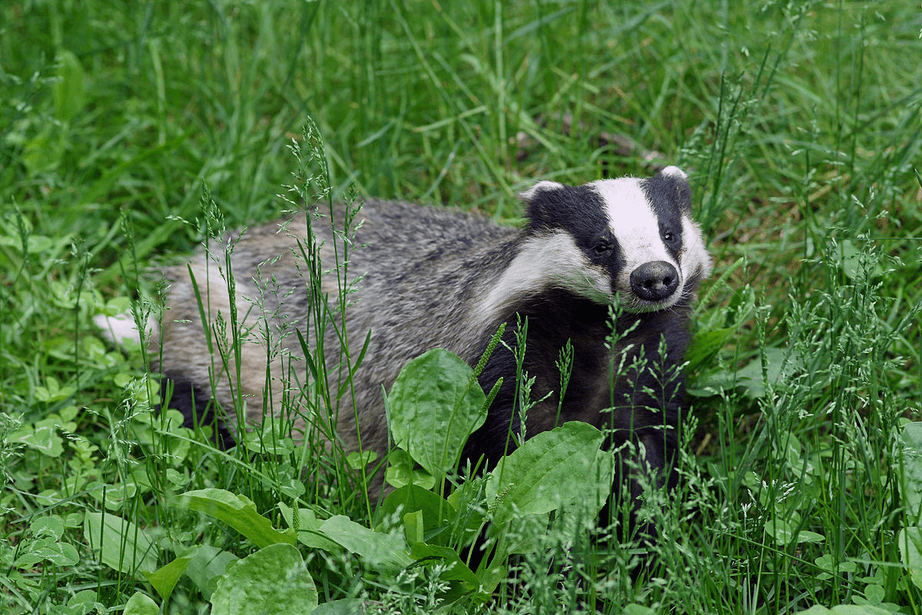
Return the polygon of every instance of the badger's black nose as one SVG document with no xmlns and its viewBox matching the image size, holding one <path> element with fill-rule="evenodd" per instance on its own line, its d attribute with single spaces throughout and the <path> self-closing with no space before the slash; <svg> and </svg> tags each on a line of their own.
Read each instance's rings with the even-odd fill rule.
<svg viewBox="0 0 922 615">
<path fill-rule="evenodd" d="M 630 274 L 630 281 L 633 292 L 641 299 L 649 301 L 661 301 L 672 295 L 678 287 L 679 279 L 678 273 L 674 266 L 664 261 L 652 261 L 639 266 Z"/>
</svg>

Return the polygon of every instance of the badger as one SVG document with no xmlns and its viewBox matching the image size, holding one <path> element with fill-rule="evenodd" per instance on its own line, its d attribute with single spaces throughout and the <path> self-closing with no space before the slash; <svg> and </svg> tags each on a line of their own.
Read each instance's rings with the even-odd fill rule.
<svg viewBox="0 0 922 615">
<path fill-rule="evenodd" d="M 174 386 L 172 405 L 190 416 L 215 404 L 225 409 L 230 430 L 240 433 L 233 410 L 244 400 L 246 422 L 256 424 L 280 415 L 283 402 L 298 405 L 298 390 L 307 386 L 303 338 L 293 332 L 309 320 L 318 297 L 308 292 L 305 252 L 316 248 L 324 265 L 320 286 L 332 298 L 346 284 L 348 304 L 322 336 L 326 357 L 339 362 L 347 340 L 352 360 L 364 353 L 351 376 L 352 393 L 340 396 L 334 435 L 346 450 L 371 450 L 384 457 L 389 447 L 384 397 L 404 364 L 432 348 L 446 348 L 474 366 L 501 325 L 505 324 L 504 337 L 478 377 L 486 392 L 502 377 L 503 381 L 482 427 L 469 438 L 463 458 L 492 465 L 507 451 L 524 424 L 516 414 L 517 330 L 527 325 L 523 370 L 532 381 L 530 407 L 524 421 L 526 438 L 569 421 L 583 421 L 605 431 L 610 449 L 626 451 L 625 466 L 653 473 L 658 484 L 671 484 L 685 402 L 681 366 L 688 341 L 691 307 L 700 281 L 709 275 L 712 263 L 699 227 L 692 218 L 690 189 L 686 174 L 672 165 L 650 178 L 603 179 L 577 187 L 541 180 L 521 194 L 526 218 L 521 228 L 504 227 L 478 215 L 393 201 L 369 200 L 361 206 L 348 244 L 341 230 L 351 225 L 345 208 L 331 208 L 330 219 L 306 217 L 251 229 L 228 238 L 228 260 L 223 250 L 201 251 L 189 265 L 168 270 L 171 280 L 160 334 L 153 336 L 160 371 Z M 301 408 L 294 430 L 324 432 L 316 409 Z M 244 342 L 235 350 L 217 342 L 222 330 L 236 320 Z M 572 372 L 561 403 L 560 355 L 568 343 L 572 354 Z M 633 497 L 641 493 L 635 470 L 629 470 L 619 479 Z M 343 365 L 327 365 L 332 374 Z"/>
</svg>

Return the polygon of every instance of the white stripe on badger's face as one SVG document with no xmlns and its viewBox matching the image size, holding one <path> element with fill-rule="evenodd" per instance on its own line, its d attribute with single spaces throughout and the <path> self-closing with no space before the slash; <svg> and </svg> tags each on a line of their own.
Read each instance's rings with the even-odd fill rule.
<svg viewBox="0 0 922 615">
<path fill-rule="evenodd" d="M 592 265 L 575 243 L 571 235 L 563 231 L 556 231 L 527 239 L 521 244 L 515 257 L 496 282 L 487 296 L 478 306 L 474 317 L 485 325 L 491 324 L 495 315 L 503 313 L 507 304 L 552 287 L 569 289 L 578 294 L 600 304 L 608 304 L 612 298 L 608 275 L 602 268 Z"/>
<path fill-rule="evenodd" d="M 682 266 L 669 252 L 662 240 L 659 221 L 637 179 L 631 178 L 594 181 L 588 185 L 596 191 L 605 203 L 605 212 L 609 218 L 611 230 L 620 248 L 625 264 L 614 281 L 615 290 L 619 293 L 623 306 L 629 310 L 660 309 L 669 307 L 678 301 L 682 294 L 685 278 Z M 653 303 L 639 298 L 632 291 L 630 279 L 631 274 L 638 266 L 655 261 L 665 261 L 674 266 L 679 275 L 679 287 L 666 301 Z M 685 226 L 685 216 L 683 216 L 683 237 Z"/>
<path fill-rule="evenodd" d="M 712 263 L 710 255 L 707 250 L 699 225 L 684 215 L 682 219 L 683 233 L 683 244 L 680 255 L 684 271 L 682 275 L 698 275 L 700 279 L 705 279 L 710 275 L 712 268 Z"/>
</svg>

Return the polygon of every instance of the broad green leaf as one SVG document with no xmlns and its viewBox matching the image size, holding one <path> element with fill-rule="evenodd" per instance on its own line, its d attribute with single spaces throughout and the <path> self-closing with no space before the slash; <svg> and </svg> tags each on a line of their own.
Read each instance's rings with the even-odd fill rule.
<svg viewBox="0 0 922 615">
<path fill-rule="evenodd" d="M 346 458 L 347 465 L 352 469 L 356 471 L 360 471 L 364 468 L 371 468 L 371 464 L 377 459 L 377 454 L 375 451 L 367 450 L 362 452 L 354 451 L 348 454 Z"/>
<path fill-rule="evenodd" d="M 58 68 L 57 75 L 58 79 L 54 85 L 53 92 L 55 111 L 55 117 L 62 122 L 70 122 L 82 108 L 85 102 L 84 71 L 76 55 L 68 50 L 60 50 L 57 55 Z"/>
<path fill-rule="evenodd" d="M 403 537 L 398 534 L 376 532 L 357 523 L 344 516 L 340 515 L 324 521 L 318 530 L 321 535 L 336 543 L 348 551 L 360 556 L 371 567 L 386 569 L 400 569 L 408 566 L 414 562 L 407 554 L 407 546 Z"/>
<path fill-rule="evenodd" d="M 26 239 L 25 250 L 30 254 L 40 254 L 52 250 L 55 245 L 55 240 L 43 235 L 29 234 Z M 24 246 L 18 237 L 0 235 L 0 246 L 10 247 L 20 252 Z"/>
<path fill-rule="evenodd" d="M 310 615 L 355 615 L 365 612 L 367 605 L 366 601 L 359 599 L 346 598 L 346 599 L 335 600 L 321 604 L 310 613 Z"/>
<path fill-rule="evenodd" d="M 84 590 L 75 592 L 67 601 L 68 610 L 63 612 L 78 614 L 79 615 L 93 613 L 101 613 L 106 611 L 105 606 L 98 601 L 97 591 L 93 590 Z"/>
<path fill-rule="evenodd" d="M 323 537 L 319 533 L 319 529 L 323 522 L 317 518 L 313 510 L 307 509 L 298 509 L 297 529 L 295 528 L 294 509 L 281 502 L 278 505 L 283 517 L 290 528 L 297 531 L 297 538 L 300 543 L 311 548 L 317 548 L 332 553 L 341 552 L 342 548 L 336 543 Z"/>
<path fill-rule="evenodd" d="M 195 548 L 193 552 L 184 555 L 190 559 L 185 572 L 202 594 L 205 599 L 209 599 L 217 586 L 218 581 L 223 578 L 228 568 L 239 560 L 238 556 L 210 545 L 202 545 Z"/>
<path fill-rule="evenodd" d="M 63 520 L 60 516 L 54 515 L 47 515 L 35 517 L 30 524 L 30 530 L 35 538 L 49 537 L 58 540 L 63 536 L 65 529 Z"/>
<path fill-rule="evenodd" d="M 489 476 L 487 486 L 487 501 L 492 501 L 494 522 L 501 525 L 518 514 L 542 514 L 558 508 L 563 504 L 585 498 L 586 492 L 598 493 L 599 481 L 610 481 L 610 474 L 601 477 L 597 455 L 604 437 L 600 431 L 586 423 L 570 422 L 552 430 L 537 434 L 508 456 L 502 459 Z"/>
<path fill-rule="evenodd" d="M 45 560 L 59 567 L 72 566 L 78 563 L 80 559 L 77 549 L 71 544 L 64 542 L 58 542 L 48 546 L 50 550 L 46 553 Z"/>
<path fill-rule="evenodd" d="M 66 147 L 66 132 L 60 124 L 49 124 L 40 132 L 25 143 L 21 159 L 32 173 L 48 171 L 57 167 L 61 160 Z M 31 246 L 26 247 L 31 252 L 35 249 Z"/>
<path fill-rule="evenodd" d="M 790 375 L 794 370 L 798 362 L 797 357 L 786 357 L 788 351 L 782 348 L 765 348 L 764 357 L 760 357 L 754 360 L 741 369 L 737 371 L 737 385 L 744 387 L 749 395 L 754 398 L 763 398 L 766 393 L 766 384 L 774 384 Z M 765 373 L 763 378 L 763 358 L 765 362 Z"/>
<path fill-rule="evenodd" d="M 114 485 L 104 483 L 100 481 L 92 481 L 87 484 L 87 490 L 97 503 L 104 505 L 106 509 L 115 511 L 120 509 L 126 503 L 136 496 L 137 490 L 137 485 L 130 483 L 122 483 Z"/>
<path fill-rule="evenodd" d="M 901 470 L 901 478 L 899 485 L 905 511 L 907 516 L 913 524 L 918 525 L 922 519 L 922 422 L 914 422 L 905 424 L 900 435 L 902 443 Z"/>
<path fill-rule="evenodd" d="M 84 518 L 84 535 L 91 548 L 100 554 L 101 561 L 108 566 L 123 573 L 151 572 L 155 570 L 158 556 L 156 547 L 150 539 L 137 525 L 110 513 L 87 512 Z"/>
<path fill-rule="evenodd" d="M 595 460 L 588 473 L 590 479 L 585 486 L 585 490 L 571 499 L 570 503 L 580 502 L 584 503 L 594 512 L 600 511 L 611 495 L 616 462 L 614 454 L 608 450 L 598 449 L 596 453 Z M 594 492 L 591 487 L 595 487 Z"/>
<path fill-rule="evenodd" d="M 685 369 L 686 373 L 694 374 L 704 365 L 709 364 L 729 340 L 737 329 L 733 327 L 728 327 L 696 333 L 684 356 L 687 364 Z"/>
<path fill-rule="evenodd" d="M 130 597 L 126 605 L 122 615 L 158 615 L 161 610 L 154 600 L 142 592 L 137 592 Z"/>
<path fill-rule="evenodd" d="M 871 605 L 881 604 L 886 598 L 886 591 L 883 586 L 876 584 L 870 584 L 865 587 L 864 592 L 863 592 L 867 601 Z"/>
<path fill-rule="evenodd" d="M 797 533 L 796 540 L 797 544 L 808 543 L 820 543 L 825 541 L 825 537 L 821 534 L 806 530 L 802 530 Z"/>
<path fill-rule="evenodd" d="M 785 520 L 774 517 L 764 523 L 764 532 L 768 535 L 773 538 L 776 543 L 780 545 L 786 545 L 790 543 L 794 536 L 794 527 Z"/>
<path fill-rule="evenodd" d="M 447 547 L 417 543 L 411 547 L 411 557 L 417 561 L 428 560 L 437 561 L 447 566 L 447 570 L 441 572 L 440 579 L 448 581 L 461 581 L 467 590 L 478 590 L 481 586 L 481 580 L 461 559 L 455 550 Z"/>
<path fill-rule="evenodd" d="M 814 563 L 822 570 L 828 573 L 836 573 L 840 574 L 845 573 L 854 573 L 857 569 L 857 564 L 852 561 L 840 561 L 836 566 L 836 559 L 830 554 L 825 554 L 814 559 Z"/>
<path fill-rule="evenodd" d="M 39 425 L 34 428 L 30 427 L 25 427 L 9 435 L 9 441 L 20 443 L 48 457 L 56 458 L 61 456 L 63 452 L 63 440 L 55 426 L 51 425 Z"/>
<path fill-rule="evenodd" d="M 401 488 L 410 485 L 414 485 L 429 490 L 435 486 L 436 478 L 428 472 L 417 467 L 408 452 L 396 448 L 388 455 L 388 465 L 385 475 L 385 479 L 388 484 L 396 488 Z"/>
<path fill-rule="evenodd" d="M 76 565 L 81 559 L 75 547 L 67 543 L 57 542 L 50 538 L 45 538 L 28 543 L 26 548 L 21 551 L 21 555 L 15 560 L 14 566 L 21 569 L 31 568 L 38 562 L 46 561 L 60 567 Z"/>
<path fill-rule="evenodd" d="M 445 544 L 451 537 L 447 527 L 452 523 L 456 513 L 454 507 L 446 500 L 434 493 L 415 485 L 409 485 L 395 490 L 388 495 L 382 503 L 377 513 L 378 521 L 399 512 L 404 515 L 418 512 L 422 514 L 425 538 L 423 542 L 433 542 L 437 544 Z"/>
<path fill-rule="evenodd" d="M 403 516 L 406 541 L 411 545 L 421 543 L 425 543 L 425 527 L 423 517 L 423 512 L 420 510 L 404 514 Z"/>
<path fill-rule="evenodd" d="M 844 273 L 852 280 L 857 279 L 864 274 L 865 270 L 873 276 L 878 276 L 882 275 L 883 271 L 878 259 L 875 258 L 866 251 L 872 248 L 866 248 L 864 252 L 849 239 L 846 239 L 839 242 L 840 248 L 840 264 Z M 864 262 L 861 261 L 864 259 L 869 259 Z"/>
<path fill-rule="evenodd" d="M 902 563 L 908 570 L 913 584 L 918 588 L 922 589 L 922 530 L 918 527 L 908 527 L 900 530 L 897 537 Z"/>
<path fill-rule="evenodd" d="M 43 402 L 50 403 L 62 401 L 74 395 L 76 389 L 72 386 L 67 385 L 62 386 L 58 380 L 52 377 L 49 377 L 44 380 L 44 385 L 37 386 L 35 390 L 36 399 Z"/>
<path fill-rule="evenodd" d="M 252 431 L 247 433 L 243 443 L 250 452 L 259 455 L 284 456 L 288 455 L 294 450 L 295 446 L 294 441 L 289 437 L 284 437 L 278 434 L 271 434 L 268 424 L 265 431 Z"/>
<path fill-rule="evenodd" d="M 318 604 L 318 596 L 314 582 L 307 570 L 297 549 L 289 544 L 272 544 L 261 549 L 234 564 L 219 582 L 211 599 L 213 615 L 303 615 L 311 612 Z"/>
<path fill-rule="evenodd" d="M 816 605 L 804 611 L 798 611 L 796 615 L 893 615 L 893 612 L 883 608 L 869 605 L 839 605 L 829 608 L 820 605 Z"/>
<path fill-rule="evenodd" d="M 458 357 L 443 349 L 434 349 L 413 360 L 402 369 L 388 397 L 389 425 L 397 446 L 407 451 L 413 459 L 435 477 L 441 478 L 445 471 L 456 466 L 468 436 L 483 424 L 486 417 L 485 408 L 486 398 L 470 367 Z"/>
<path fill-rule="evenodd" d="M 270 521 L 259 514 L 254 503 L 244 496 L 234 494 L 225 490 L 211 488 L 184 493 L 178 503 L 180 507 L 206 514 L 225 523 L 253 542 L 257 547 L 265 547 L 272 544 L 283 543 L 292 545 L 296 543 L 296 537 L 293 531 L 280 532 L 274 529 Z"/>
<path fill-rule="evenodd" d="M 191 557 L 179 557 L 154 572 L 150 573 L 144 573 L 145 577 L 161 598 L 164 601 L 168 600 L 175 586 L 188 567 Z"/>
</svg>

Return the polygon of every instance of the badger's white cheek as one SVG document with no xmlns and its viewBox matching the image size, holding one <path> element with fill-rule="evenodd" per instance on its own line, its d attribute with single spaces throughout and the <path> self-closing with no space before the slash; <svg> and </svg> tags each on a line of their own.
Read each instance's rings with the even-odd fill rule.
<svg viewBox="0 0 922 615">
<path fill-rule="evenodd" d="M 608 303 L 611 299 L 611 291 L 608 274 L 602 268 L 591 265 L 568 233 L 557 232 L 528 239 L 520 246 L 517 254 L 472 314 L 472 320 L 485 324 L 492 323 L 494 319 L 502 315 L 509 305 L 525 296 L 542 292 L 550 287 L 564 288 L 599 303 Z"/>
<path fill-rule="evenodd" d="M 553 259 L 549 259 L 544 274 L 550 286 L 567 289 L 592 301 L 605 305 L 611 301 L 612 293 L 610 277 L 606 268 L 591 263 L 573 243 L 571 238 L 567 237 L 556 246 Z"/>
<path fill-rule="evenodd" d="M 698 272 L 699 277 L 703 279 L 708 277 L 712 268 L 712 263 L 710 255 L 705 247 L 704 240 L 698 225 L 687 218 L 683 218 L 683 248 L 680 255 L 685 273 L 692 275 Z"/>
</svg>

